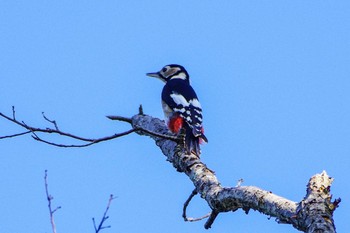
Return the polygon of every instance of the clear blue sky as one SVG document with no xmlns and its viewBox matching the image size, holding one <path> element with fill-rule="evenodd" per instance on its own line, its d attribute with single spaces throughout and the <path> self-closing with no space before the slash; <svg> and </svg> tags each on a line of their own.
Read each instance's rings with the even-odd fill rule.
<svg viewBox="0 0 350 233">
<path fill-rule="evenodd" d="M 0 1 L 0 111 L 11 115 L 11 106 L 16 105 L 17 118 L 35 126 L 50 126 L 40 117 L 43 110 L 48 117 L 56 120 L 62 130 L 88 137 L 106 136 L 130 128 L 126 124 L 109 121 L 104 115 L 131 116 L 137 112 L 139 104 L 143 104 L 145 113 L 162 118 L 160 95 L 163 84 L 158 80 L 147 77 L 145 73 L 159 70 L 164 64 L 179 63 L 187 68 L 204 110 L 204 123 L 209 143 L 203 147 L 202 158 L 225 186 L 234 186 L 240 178 L 245 179 L 243 185 L 254 185 L 295 201 L 301 200 L 305 194 L 305 185 L 311 176 L 325 169 L 335 180 L 332 189 L 333 196 L 343 198 L 340 208 L 334 213 L 338 232 L 347 232 L 349 226 L 350 110 L 350 1 L 209 1 L 205 0 L 183 1 L 4 1 Z M 54 198 L 54 204 L 63 206 L 55 215 L 58 232 L 94 232 L 91 217 L 101 218 L 110 193 L 118 196 L 110 210 L 108 223 L 113 227 L 102 232 L 213 232 L 296 232 L 290 225 L 277 225 L 274 220 L 252 211 L 248 216 L 241 212 L 220 214 L 210 231 L 203 230 L 204 222 L 185 223 L 181 217 L 183 203 L 194 187 L 185 175 L 176 172 L 150 138 L 131 135 L 120 139 L 81 149 L 62 149 L 35 142 L 30 136 L 0 141 L 0 216 L 1 232 L 51 232 L 43 179 L 45 169 L 49 170 L 49 189 Z M 189 208 L 189 215 L 195 217 L 206 214 L 210 208 L 198 196 Z M 0 119 L 0 135 L 16 133 L 22 129 Z M 48 138 L 60 142 L 73 143 L 58 137 Z"/>
</svg>

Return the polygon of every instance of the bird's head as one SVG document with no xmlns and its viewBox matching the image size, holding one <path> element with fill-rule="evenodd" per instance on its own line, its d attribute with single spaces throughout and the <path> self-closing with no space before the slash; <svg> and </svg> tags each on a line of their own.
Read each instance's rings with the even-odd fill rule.
<svg viewBox="0 0 350 233">
<path fill-rule="evenodd" d="M 152 77 L 158 78 L 163 81 L 166 82 L 170 81 L 168 80 L 180 79 L 189 82 L 189 76 L 186 70 L 183 66 L 175 64 L 171 64 L 163 67 L 160 71 L 152 73 L 148 73 L 145 75 Z"/>
</svg>

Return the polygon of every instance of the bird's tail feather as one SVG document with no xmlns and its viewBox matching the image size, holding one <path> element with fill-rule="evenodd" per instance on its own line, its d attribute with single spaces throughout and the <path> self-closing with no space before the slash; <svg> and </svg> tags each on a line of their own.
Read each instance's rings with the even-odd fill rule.
<svg viewBox="0 0 350 233">
<path fill-rule="evenodd" d="M 188 127 L 185 127 L 186 132 L 185 135 L 185 145 L 186 153 L 189 154 L 193 153 L 197 155 L 199 157 L 201 152 L 200 149 L 200 144 L 202 141 L 209 142 L 204 134 L 202 134 L 199 136 L 195 136 L 190 128 L 186 125 Z"/>
</svg>

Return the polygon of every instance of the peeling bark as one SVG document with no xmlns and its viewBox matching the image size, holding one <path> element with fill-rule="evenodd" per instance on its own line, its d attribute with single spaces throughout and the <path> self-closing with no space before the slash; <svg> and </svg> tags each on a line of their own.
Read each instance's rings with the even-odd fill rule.
<svg viewBox="0 0 350 233">
<path fill-rule="evenodd" d="M 339 204 L 340 198 L 331 203 L 330 187 L 333 179 L 329 177 L 325 171 L 312 177 L 307 186 L 307 195 L 302 201 L 298 203 L 276 195 L 269 191 L 266 191 L 254 186 L 224 187 L 222 186 L 212 170 L 210 170 L 195 154 L 187 155 L 183 146 L 179 143 L 152 135 L 145 132 L 156 132 L 154 133 L 174 136 L 168 130 L 164 122 L 159 119 L 144 115 L 136 115 L 132 117 L 132 125 L 134 129 L 142 129 L 137 131 L 139 134 L 149 136 L 152 138 L 171 164 L 175 167 L 177 171 L 185 173 L 193 183 L 197 191 L 207 202 L 212 210 L 212 213 L 205 225 L 206 229 L 210 228 L 218 214 L 224 212 L 235 211 L 242 208 L 247 214 L 250 209 L 258 211 L 266 215 L 277 218 L 277 222 L 290 224 L 295 228 L 301 231 L 308 232 L 335 232 L 335 227 L 333 219 L 333 212 Z"/>
<path fill-rule="evenodd" d="M 307 194 L 298 207 L 297 211 L 300 224 L 302 229 L 306 232 L 336 232 L 333 217 L 333 212 L 337 207 L 341 199 L 337 199 L 333 202 L 331 202 L 332 195 L 330 193 L 330 188 L 334 178 L 329 177 L 325 171 L 323 172 L 312 177 L 309 181 L 307 187 Z"/>
</svg>

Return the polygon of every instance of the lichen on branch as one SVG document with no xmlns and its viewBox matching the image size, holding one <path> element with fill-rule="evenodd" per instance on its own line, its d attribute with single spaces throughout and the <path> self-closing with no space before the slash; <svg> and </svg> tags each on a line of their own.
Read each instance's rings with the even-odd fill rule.
<svg viewBox="0 0 350 233">
<path fill-rule="evenodd" d="M 333 179 L 329 177 L 325 171 L 312 177 L 308 183 L 307 195 L 301 202 L 295 202 L 256 187 L 252 186 L 223 187 L 220 183 L 213 171 L 208 168 L 205 164 L 201 162 L 200 158 L 193 154 L 187 155 L 184 149 L 175 142 L 163 138 L 148 134 L 141 130 L 136 132 L 142 135 L 146 135 L 151 137 L 177 171 L 185 173 L 193 183 L 197 191 L 203 199 L 205 199 L 212 210 L 212 214 L 205 225 L 205 228 L 209 229 L 219 213 L 233 211 L 241 209 L 248 213 L 251 208 L 271 217 L 275 217 L 278 223 L 283 223 L 290 224 L 295 228 L 301 231 L 308 232 L 318 232 L 317 230 L 321 230 L 320 232 L 335 232 L 335 227 L 333 217 L 333 213 L 340 201 L 340 198 L 332 202 L 331 199 L 330 189 Z M 160 134 L 169 134 L 169 133 L 163 121 L 146 115 L 136 115 L 132 117 L 132 124 L 134 128 L 145 129 L 152 132 Z"/>
<path fill-rule="evenodd" d="M 113 135 L 95 139 L 87 138 L 64 132 L 59 129 L 56 121 L 50 119 L 43 114 L 44 119 L 55 127 L 40 128 L 31 126 L 17 119 L 15 110 L 13 106 L 11 117 L 0 112 L 1 117 L 25 129 L 23 132 L 5 136 L 1 136 L 0 139 L 19 137 L 30 133 L 35 140 L 51 145 L 61 147 L 80 147 L 89 146 L 101 142 L 112 140 L 135 132 L 142 135 L 151 137 L 162 152 L 177 171 L 186 174 L 192 182 L 195 188 L 193 195 L 198 193 L 208 204 L 212 210 L 205 225 L 206 229 L 210 228 L 219 214 L 225 212 L 233 212 L 241 209 L 248 214 L 250 209 L 258 211 L 271 217 L 275 217 L 278 223 L 283 223 L 290 224 L 295 228 L 304 232 L 335 232 L 335 227 L 333 217 L 333 213 L 340 203 L 340 198 L 333 201 L 330 193 L 330 189 L 333 179 L 324 171 L 311 177 L 307 185 L 307 195 L 299 202 L 292 201 L 268 191 L 252 186 L 244 186 L 238 185 L 234 187 L 225 187 L 221 185 L 214 172 L 203 163 L 197 155 L 193 154 L 187 154 L 183 144 L 182 135 L 175 135 L 169 131 L 164 121 L 144 114 L 141 107 L 139 113 L 131 118 L 115 116 L 108 116 L 109 119 L 125 122 L 131 125 L 131 129 L 125 132 L 117 133 Z M 61 144 L 42 139 L 38 134 L 56 134 L 79 141 L 86 142 L 83 144 L 73 144 L 69 145 Z M 183 215 L 186 216 L 186 209 L 192 197 L 186 201 Z M 184 217 L 185 220 L 190 218 Z"/>
</svg>

